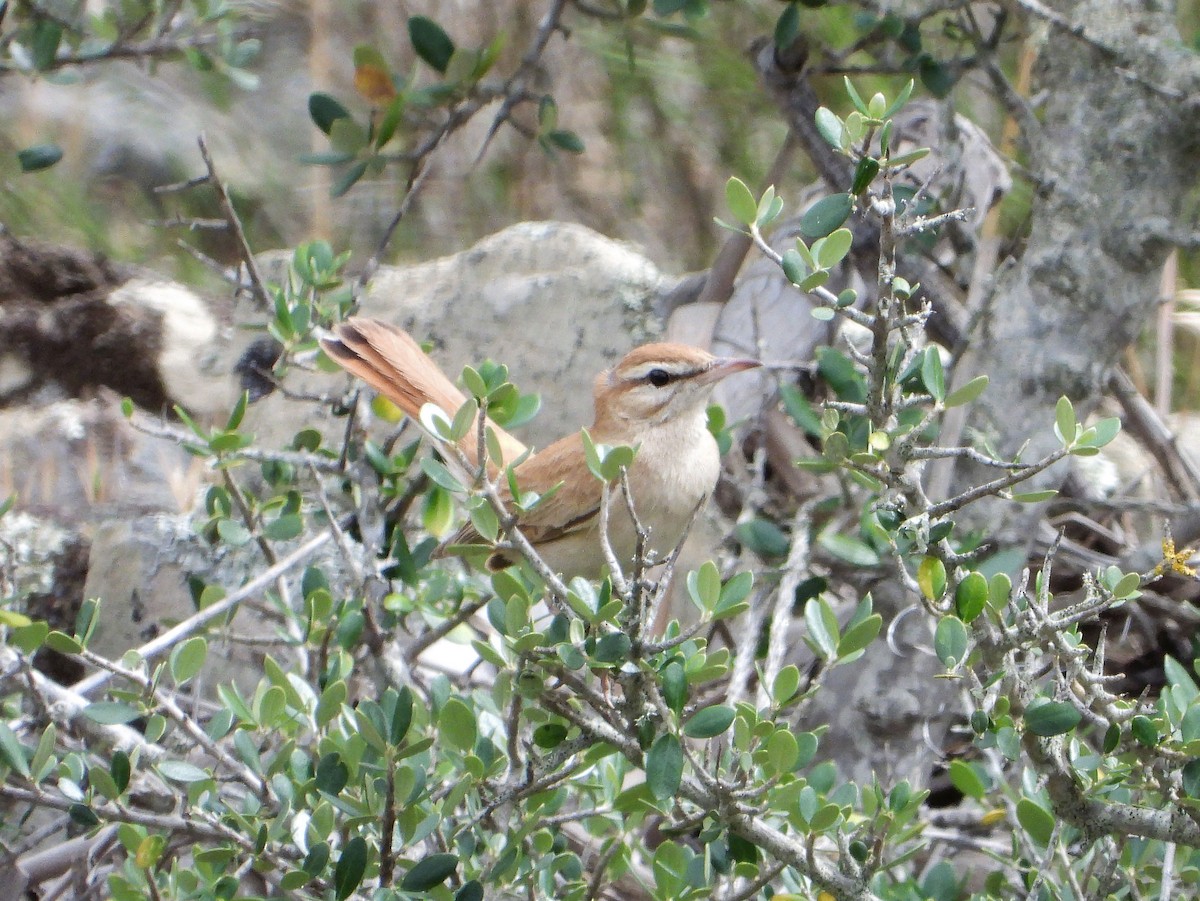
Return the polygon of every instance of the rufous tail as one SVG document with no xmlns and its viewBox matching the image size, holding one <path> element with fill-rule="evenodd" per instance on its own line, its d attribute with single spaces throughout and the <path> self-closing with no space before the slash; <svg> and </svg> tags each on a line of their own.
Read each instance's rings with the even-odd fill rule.
<svg viewBox="0 0 1200 901">
<path fill-rule="evenodd" d="M 321 346 L 330 357 L 349 372 L 366 382 L 393 402 L 416 422 L 420 423 L 420 411 L 426 403 L 435 404 L 452 418 L 467 399 L 411 336 L 398 327 L 370 318 L 354 317 L 337 326 L 334 337 L 321 338 Z M 523 443 L 495 424 L 491 424 L 503 451 L 505 464 L 515 461 L 525 450 Z M 478 443 L 474 427 L 459 445 L 473 465 L 478 463 Z"/>
</svg>

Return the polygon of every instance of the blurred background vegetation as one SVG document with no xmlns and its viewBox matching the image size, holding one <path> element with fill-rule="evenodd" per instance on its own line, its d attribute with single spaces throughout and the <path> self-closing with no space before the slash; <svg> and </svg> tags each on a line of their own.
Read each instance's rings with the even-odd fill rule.
<svg viewBox="0 0 1200 901">
<path fill-rule="evenodd" d="M 461 46 L 480 47 L 502 34 L 502 49 L 494 73 L 513 71 L 537 29 L 543 6 L 518 0 L 411 0 L 383 3 L 324 0 L 238 0 L 209 10 L 232 12 L 216 28 L 222 53 L 190 52 L 186 58 L 112 60 L 31 73 L 0 67 L 0 222 L 14 234 L 76 245 L 149 268 L 214 293 L 225 290 L 211 272 L 180 246 L 183 240 L 227 266 L 236 262 L 236 247 L 218 231 L 196 233 L 164 223 L 218 216 L 215 201 L 204 191 L 161 196 L 154 188 L 203 173 L 195 138 L 204 132 L 257 252 L 323 237 L 361 261 L 377 245 L 406 190 L 405 173 L 394 166 L 366 176 L 342 197 L 329 196 L 337 172 L 304 162 L 305 155 L 329 150 L 329 140 L 309 118 L 308 97 L 318 91 L 340 99 L 354 115 L 365 116 L 370 104 L 354 87 L 354 48 L 366 44 L 378 50 L 395 75 L 417 83 L 435 80 L 417 61 L 406 26 L 411 16 L 430 16 Z M 782 3 L 718 1 L 683 5 L 684 15 L 644 16 L 618 21 L 573 13 L 568 41 L 551 41 L 530 87 L 555 97 L 560 125 L 580 136 L 584 153 L 549 152 L 513 128 L 502 128 L 481 154 L 492 117 L 485 111 L 447 139 L 418 201 L 390 243 L 389 261 L 419 260 L 454 252 L 515 221 L 542 219 L 572 220 L 637 245 L 667 272 L 681 273 L 708 267 L 723 236 L 712 220 L 721 212 L 723 184 L 731 173 L 760 186 L 784 140 L 787 129 L 757 80 L 750 59 L 750 43 L 775 29 Z M 1019 243 L 1026 225 L 1031 186 L 1022 176 L 1014 131 L 981 75 L 923 71 L 926 90 L 944 93 L 1015 163 L 1013 186 L 983 230 Z M 1188 289 L 1200 276 L 1194 254 L 1184 254 L 1164 290 L 1181 312 L 1146 334 L 1130 370 L 1144 390 L 1153 380 L 1155 347 L 1168 340 L 1176 362 L 1169 405 L 1190 410 L 1200 406 L 1200 341 L 1191 312 L 1200 306 Z M 847 51 L 843 61 L 860 66 L 871 57 L 853 50 L 864 26 L 854 4 L 801 4 L 799 29 L 817 44 Z M 997 48 L 997 60 L 1017 87 L 1034 53 L 1061 37 L 1035 33 L 1014 38 Z M 51 168 L 23 173 L 17 153 L 48 142 L 63 148 L 63 159 Z M 833 70 L 812 80 L 824 102 L 840 112 L 846 107 L 841 75 Z M 793 198 L 817 176 L 801 153 L 778 188 Z M 1195 45 L 1200 27 L 1200 3 L 1179 3 L 1179 26 L 1185 42 Z M 961 46 L 950 28 L 939 34 L 926 25 L 921 37 L 950 57 Z M 878 87 L 895 89 L 902 78 L 857 76 L 864 97 Z"/>
</svg>

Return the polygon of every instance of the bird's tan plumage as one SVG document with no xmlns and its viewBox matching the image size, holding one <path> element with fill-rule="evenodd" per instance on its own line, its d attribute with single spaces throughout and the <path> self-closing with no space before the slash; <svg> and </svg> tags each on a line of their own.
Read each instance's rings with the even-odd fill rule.
<svg viewBox="0 0 1200 901">
<path fill-rule="evenodd" d="M 588 432 L 595 444 L 627 444 L 638 448 L 627 479 L 638 518 L 649 530 L 649 547 L 660 554 L 668 552 L 680 538 L 697 504 L 714 488 L 719 472 L 718 447 L 706 427 L 705 403 L 712 386 L 727 375 L 759 365 L 755 360 L 725 360 L 687 345 L 660 343 L 635 348 L 613 368 L 600 373 L 594 382 L 595 418 Z M 513 471 L 521 492 L 552 493 L 517 520 L 520 530 L 552 569 L 562 575 L 596 577 L 602 570 L 604 561 L 599 539 L 599 516 L 603 487 L 588 469 L 581 434 L 574 431 L 521 462 Z M 418 419 L 422 405 L 433 402 L 452 416 L 466 399 L 409 335 L 394 327 L 374 320 L 354 318 L 339 327 L 336 338 L 322 340 L 322 346 L 335 361 L 394 401 L 408 414 Z M 609 542 L 622 566 L 632 562 L 637 534 L 620 489 L 613 492 L 609 526 Z M 526 448 L 518 440 L 493 424 L 508 461 L 518 459 Z M 498 547 L 489 558 L 489 568 L 498 569 L 517 561 L 516 551 Z M 461 544 L 481 543 L 481 537 L 468 522 L 451 541 Z M 475 466 L 477 443 L 472 433 L 460 446 Z M 506 479 L 501 479 L 498 490 L 507 505 L 511 500 Z"/>
</svg>

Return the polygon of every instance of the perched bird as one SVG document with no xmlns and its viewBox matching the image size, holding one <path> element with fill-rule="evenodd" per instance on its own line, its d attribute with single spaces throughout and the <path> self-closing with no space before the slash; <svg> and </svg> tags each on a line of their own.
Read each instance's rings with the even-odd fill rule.
<svg viewBox="0 0 1200 901">
<path fill-rule="evenodd" d="M 594 379 L 594 420 L 587 430 L 595 444 L 634 446 L 637 450 L 627 478 L 633 509 L 648 534 L 647 547 L 659 556 L 669 553 L 681 538 L 698 504 L 714 489 L 720 470 L 718 446 L 707 428 L 706 405 L 713 386 L 731 374 L 761 366 L 758 360 L 720 358 L 698 348 L 668 342 L 641 345 Z M 581 434 L 576 430 L 519 463 L 514 470 L 520 492 L 553 493 L 518 518 L 518 527 L 553 571 L 568 579 L 575 576 L 598 578 L 605 566 L 599 534 L 602 485 L 588 468 Z M 432 402 L 452 417 L 466 398 L 406 332 L 375 319 L 351 318 L 320 343 L 330 357 L 394 402 L 418 422 L 422 406 Z M 638 533 L 620 488 L 610 498 L 608 537 L 617 560 L 624 568 L 633 562 Z M 493 424 L 507 462 L 516 460 L 526 451 L 523 443 Z M 510 547 L 497 547 L 488 559 L 489 568 L 495 571 L 516 562 L 520 554 Z M 459 445 L 468 459 L 477 466 L 477 442 L 473 429 Z M 481 543 L 481 537 L 468 524 L 455 539 L 460 544 Z M 506 480 L 501 480 L 501 497 L 511 500 Z"/>
</svg>

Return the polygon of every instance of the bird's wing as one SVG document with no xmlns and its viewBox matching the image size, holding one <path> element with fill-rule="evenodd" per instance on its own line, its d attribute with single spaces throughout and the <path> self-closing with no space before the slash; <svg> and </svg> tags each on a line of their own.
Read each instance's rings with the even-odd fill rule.
<svg viewBox="0 0 1200 901">
<path fill-rule="evenodd" d="M 322 338 L 321 344 L 326 353 L 346 370 L 366 382 L 395 403 L 419 424 L 421 407 L 431 402 L 453 417 L 467 398 L 408 334 L 401 329 L 375 319 L 354 317 L 341 324 L 332 338 Z M 507 461 L 517 460 L 525 451 L 524 444 L 500 427 L 491 423 Z M 476 432 L 473 428 L 459 445 L 472 463 L 478 463 Z"/>
<path fill-rule="evenodd" d="M 588 470 L 580 433 L 575 433 L 560 439 L 514 469 L 518 487 L 523 492 L 545 494 L 561 484 L 556 491 L 518 519 L 518 526 L 527 539 L 534 545 L 553 541 L 592 527 L 601 505 L 602 485 Z M 471 524 L 467 522 L 451 541 L 456 544 L 476 544 L 483 540 Z M 508 504 L 511 498 L 506 481 L 501 487 L 502 499 Z"/>
</svg>

